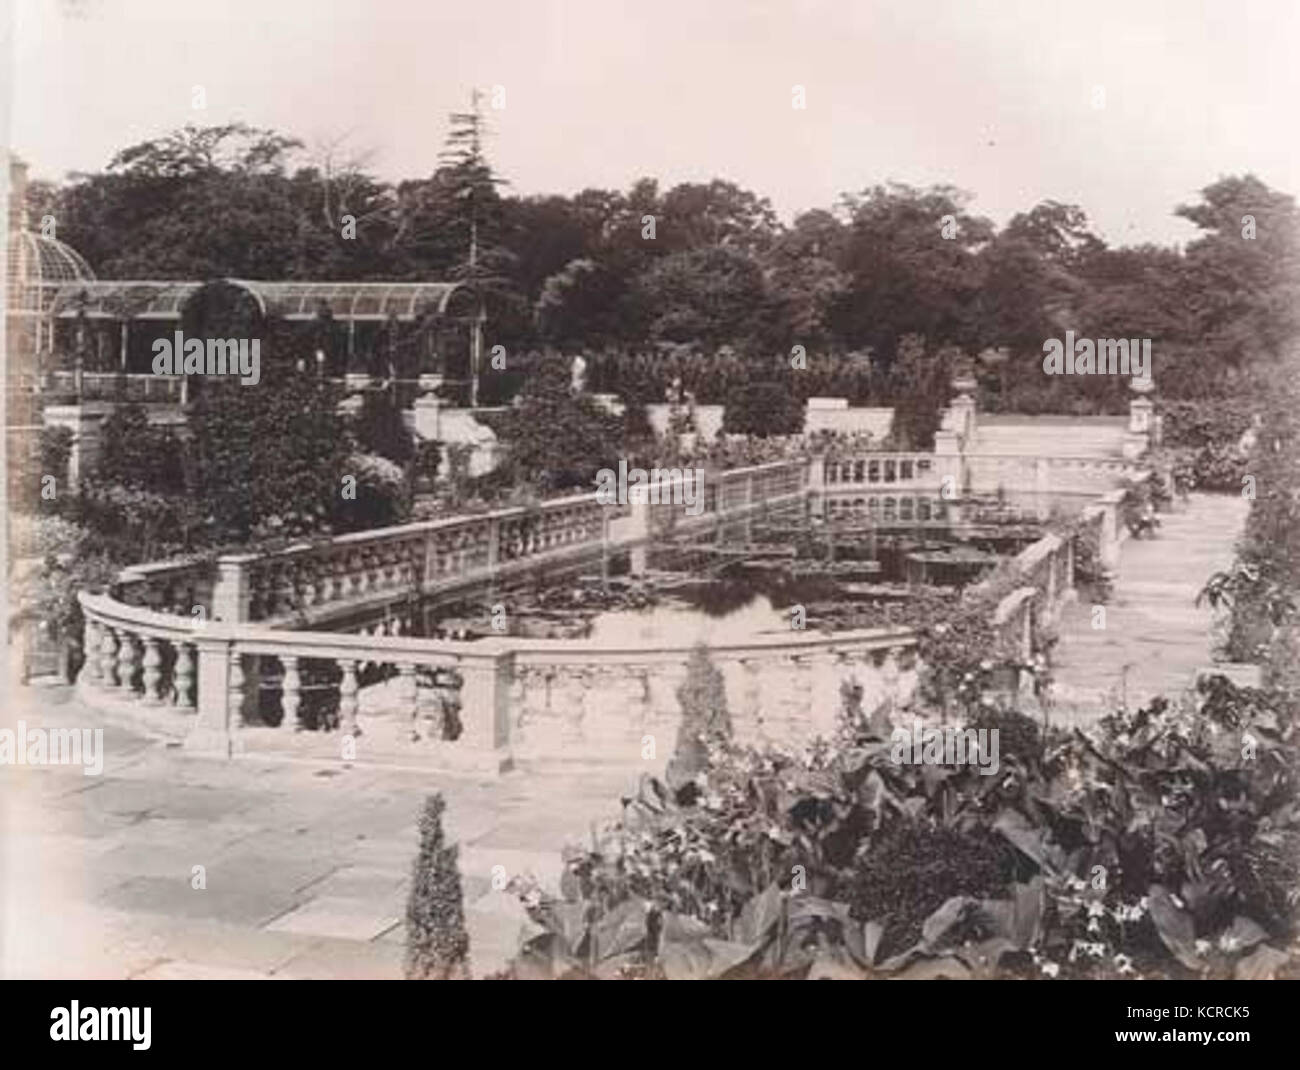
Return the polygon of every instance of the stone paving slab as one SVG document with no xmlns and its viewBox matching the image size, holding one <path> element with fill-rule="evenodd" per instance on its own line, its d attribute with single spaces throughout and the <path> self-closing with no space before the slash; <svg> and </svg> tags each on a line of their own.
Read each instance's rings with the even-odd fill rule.
<svg viewBox="0 0 1300 1070">
<path fill-rule="evenodd" d="M 339 762 L 201 757 L 105 724 L 105 774 L 91 779 L 72 767 L 6 768 L 0 822 L 0 976 L 209 978 L 262 977 L 401 977 L 405 937 L 402 921 L 418 839 L 417 820 L 426 796 L 439 790 L 447 800 L 445 831 L 462 849 L 462 884 L 467 908 L 491 894 L 492 865 L 504 865 L 509 876 L 529 869 L 547 884 L 558 880 L 559 850 L 566 841 L 586 839 L 591 822 L 617 816 L 619 794 L 633 790 L 636 777 L 576 762 L 485 779 Z M 8 716 L 46 727 L 98 726 L 98 713 L 81 706 L 68 687 L 18 689 Z M 471 938 L 487 946 L 498 926 L 491 912 L 479 910 L 471 916 Z M 192 865 L 205 865 L 207 888 L 191 888 Z M 53 927 L 31 925 L 37 917 L 58 919 Z"/>
<path fill-rule="evenodd" d="M 1108 693 L 1126 693 L 1130 708 L 1136 708 L 1160 694 L 1173 698 L 1192 685 L 1198 669 L 1212 662 L 1216 615 L 1206 606 L 1196 606 L 1196 596 L 1212 574 L 1231 565 L 1235 542 L 1243 528 L 1250 503 L 1238 496 L 1194 494 L 1183 510 L 1163 515 L 1161 527 L 1155 539 L 1129 539 L 1122 543 L 1111 603 L 1105 605 L 1105 629 L 1092 628 L 1092 605 L 1082 599 L 1064 608 L 1060 629 L 1061 640 L 1054 653 L 1055 716 L 1086 721 L 1106 712 Z"/>
<path fill-rule="evenodd" d="M 274 932 L 288 932 L 312 936 L 320 936 L 357 941 L 373 941 L 400 923 L 398 918 L 375 908 L 376 899 L 318 895 L 307 903 L 270 923 L 265 929 Z"/>
</svg>

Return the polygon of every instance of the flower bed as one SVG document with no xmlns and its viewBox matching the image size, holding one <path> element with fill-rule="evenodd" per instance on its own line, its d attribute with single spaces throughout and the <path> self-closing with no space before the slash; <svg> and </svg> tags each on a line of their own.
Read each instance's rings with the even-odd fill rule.
<svg viewBox="0 0 1300 1070">
<path fill-rule="evenodd" d="M 1220 676 L 1206 683 L 1196 701 L 1178 708 L 1159 700 L 1148 709 L 1109 717 L 1089 732 L 1047 732 L 1013 711 L 978 713 L 970 723 L 999 728 L 1004 738 L 997 775 L 984 777 L 974 765 L 902 765 L 890 760 L 891 723 L 882 709 L 864 717 L 849 694 L 840 737 L 800 754 L 738 747 L 715 735 L 688 798 L 647 776 L 619 822 L 591 846 L 567 854 L 559 899 L 515 883 L 540 931 L 519 952 L 509 976 L 682 977 L 1121 977 L 1252 977 L 1287 970 L 1300 876 L 1300 828 L 1292 805 L 1297 767 L 1295 714 L 1262 692 L 1237 689 Z"/>
</svg>

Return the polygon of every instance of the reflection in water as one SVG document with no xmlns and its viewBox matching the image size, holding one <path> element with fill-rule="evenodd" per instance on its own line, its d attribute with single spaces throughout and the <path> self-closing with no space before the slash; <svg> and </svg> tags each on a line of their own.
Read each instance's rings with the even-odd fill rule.
<svg viewBox="0 0 1300 1070">
<path fill-rule="evenodd" d="M 667 643 L 675 645 L 700 641 L 710 644 L 745 641 L 759 635 L 790 634 L 789 615 L 774 608 L 769 598 L 750 590 L 746 603 L 722 614 L 706 612 L 688 602 L 670 598 L 649 609 L 603 612 L 593 620 L 591 642 L 633 645 Z"/>
<path fill-rule="evenodd" d="M 608 611 L 594 617 L 590 639 L 597 642 L 622 643 L 662 642 L 675 644 L 701 641 L 712 644 L 743 641 L 760 635 L 789 634 L 791 628 L 788 607 L 836 597 L 840 589 L 835 581 L 825 578 L 791 577 L 785 570 L 733 569 L 723 578 L 685 582 L 664 593 L 659 605 L 646 609 Z"/>
</svg>

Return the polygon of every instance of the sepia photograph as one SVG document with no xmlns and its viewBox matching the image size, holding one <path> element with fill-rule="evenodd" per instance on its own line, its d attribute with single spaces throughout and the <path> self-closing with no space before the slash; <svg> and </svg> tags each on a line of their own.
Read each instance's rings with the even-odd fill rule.
<svg viewBox="0 0 1300 1070">
<path fill-rule="evenodd" d="M 197 990 L 171 981 L 331 980 L 330 1003 L 421 1010 L 406 980 L 967 980 L 976 985 L 874 990 L 878 1014 L 919 1026 L 951 1005 L 1006 1007 L 1006 980 L 1032 1018 L 1074 998 L 1080 1051 L 1263 1045 L 1284 1035 L 1292 989 L 1241 983 L 1300 980 L 1300 160 L 1300 7 L 1292 0 L 666 0 L 650 5 L 604 0 L 7 0 L 0 4 L 0 115 L 4 160 L 4 683 L 0 690 L 0 979 L 28 984 L 33 1052 L 73 1043 L 177 1053 L 218 1014 L 281 1016 L 245 986 Z"/>
</svg>

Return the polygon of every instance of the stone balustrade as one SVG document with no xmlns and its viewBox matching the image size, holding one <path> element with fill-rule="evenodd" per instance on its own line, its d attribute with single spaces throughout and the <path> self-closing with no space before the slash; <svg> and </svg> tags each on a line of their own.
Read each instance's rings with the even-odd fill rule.
<svg viewBox="0 0 1300 1070">
<path fill-rule="evenodd" d="M 208 619 L 229 622 L 246 621 L 273 624 L 315 624 L 371 606 L 417 594 L 433 594 L 508 575 L 517 570 L 545 565 L 575 554 L 598 554 L 605 543 L 607 521 L 627 514 L 626 507 L 601 505 L 592 494 L 552 500 L 535 507 L 520 507 L 350 534 L 262 553 L 223 555 L 214 560 L 132 566 L 118 576 L 118 591 L 127 604 L 191 616 L 199 606 Z"/>
<path fill-rule="evenodd" d="M 1006 454 L 966 452 L 962 457 L 964 482 L 976 493 L 992 492 L 1000 487 L 1010 490 L 1047 494 L 1092 496 L 1125 480 L 1142 480 L 1148 471 L 1134 460 L 1117 457 Z"/>
<path fill-rule="evenodd" d="M 165 707 L 174 715 L 170 727 L 194 749 L 227 754 L 298 733 L 308 666 L 315 668 L 337 729 L 360 749 L 378 724 L 379 749 L 398 759 L 419 752 L 494 771 L 508 769 L 514 755 L 624 758 L 650 734 L 670 751 L 679 714 L 675 691 L 684 676 L 690 645 L 668 644 L 645 648 L 503 637 L 461 642 L 404 637 L 278 630 L 249 623 L 191 622 L 101 595 L 80 594 L 89 656 L 78 684 L 86 701 L 97 705 Z M 906 701 L 915 685 L 915 637 L 906 629 L 875 629 L 824 635 L 772 635 L 710 648 L 710 656 L 723 673 L 738 738 L 754 741 L 794 740 L 833 731 L 841 684 L 854 678 L 872 701 Z M 275 706 L 269 715 L 252 691 L 278 665 Z M 381 698 L 362 716 L 362 676 L 380 683 Z"/>
<path fill-rule="evenodd" d="M 321 708 L 346 737 L 408 758 L 412 748 L 498 770 L 509 766 L 512 754 L 625 753 L 649 736 L 670 751 L 679 709 L 674 695 L 690 652 L 686 646 L 594 647 L 589 643 L 490 637 L 468 643 L 410 637 L 400 615 L 360 636 L 318 629 L 359 609 L 457 589 L 510 573 L 619 549 L 641 550 L 656 537 L 646 505 L 602 506 L 591 493 L 540 504 L 348 535 L 271 552 L 133 567 L 122 572 L 112 595 L 81 594 L 87 657 L 78 685 L 89 702 L 145 709 L 194 747 L 230 754 L 237 745 L 280 747 L 287 740 L 336 735 L 295 731 Z M 866 688 L 869 703 L 906 700 L 916 679 L 915 636 L 908 631 L 883 629 L 831 634 L 780 634 L 709 648 L 722 672 L 738 737 L 752 741 L 785 740 L 833 731 L 841 684 L 854 677 Z M 723 527 L 824 492 L 825 469 L 817 459 L 786 461 L 716 474 L 703 516 L 683 516 L 680 508 L 658 511 L 680 523 Z M 1048 534 L 1014 559 L 1022 585 L 998 606 L 996 619 L 1027 658 L 1032 652 L 1035 613 L 1051 622 L 1072 592 L 1075 539 Z M 879 501 L 883 521 L 888 500 L 930 503 L 931 518 L 943 517 L 944 501 L 926 492 L 858 496 L 875 478 L 867 462 L 860 486 L 854 466 L 835 509 Z M 1117 519 L 1122 490 L 1103 495 L 1083 515 L 1083 525 L 1096 525 L 1105 559 L 1126 533 Z M 878 456 L 881 486 L 892 459 L 896 486 L 921 481 L 916 454 Z"/>
<path fill-rule="evenodd" d="M 862 519 L 877 527 L 922 527 L 947 528 L 952 526 L 954 519 L 952 505 L 937 492 L 921 493 L 858 494 L 852 497 L 845 495 L 828 496 L 825 505 L 824 516 L 829 520 Z"/>
<path fill-rule="evenodd" d="M 938 488 L 941 484 L 941 475 L 933 453 L 866 453 L 852 458 L 828 457 L 821 461 L 823 486 L 829 491 L 870 487 L 874 488 L 909 489 Z"/>
</svg>

